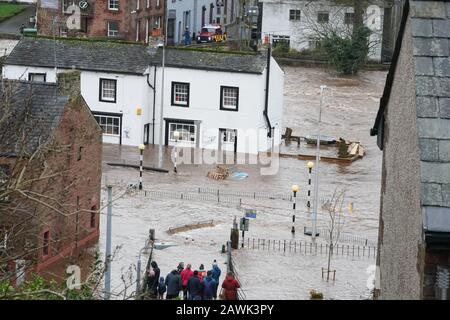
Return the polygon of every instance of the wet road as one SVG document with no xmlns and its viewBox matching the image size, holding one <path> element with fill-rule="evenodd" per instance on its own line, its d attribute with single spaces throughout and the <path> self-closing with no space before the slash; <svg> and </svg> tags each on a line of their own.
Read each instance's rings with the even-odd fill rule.
<svg viewBox="0 0 450 320">
<path fill-rule="evenodd" d="M 178 192 L 194 192 L 202 187 L 232 192 L 289 193 L 291 184 L 301 185 L 300 197 L 306 196 L 307 171 L 305 161 L 281 157 L 278 174 L 269 176 L 260 176 L 260 165 L 232 165 L 231 170 L 249 173 L 248 179 L 217 181 L 205 177 L 212 166 L 180 164 L 178 175 L 152 172 L 144 172 L 144 189 L 157 190 L 162 194 L 147 197 L 135 194 L 124 196 L 114 203 L 113 245 L 122 247 L 113 265 L 113 286 L 121 287 L 120 275 L 136 260 L 139 250 L 144 244 L 148 229 L 155 228 L 157 239 L 174 242 L 177 246 L 155 252 L 164 276 L 181 261 L 190 262 L 195 268 L 202 262 L 208 268 L 213 259 L 217 259 L 222 269 L 226 269 L 224 255 L 220 254 L 221 245 L 228 239 L 233 217 L 242 215 L 242 209 L 233 202 L 226 203 L 210 201 L 178 200 L 168 197 Z M 381 167 L 381 153 L 376 146 L 376 139 L 368 135 L 374 121 L 385 80 L 386 72 L 364 72 L 353 78 L 337 78 L 321 69 L 286 67 L 284 125 L 293 129 L 293 134 L 303 136 L 316 133 L 319 101 L 319 85 L 328 85 L 322 116 L 322 134 L 361 142 L 367 152 L 365 157 L 349 165 L 322 163 L 320 178 L 320 198 L 329 199 L 336 188 L 346 190 L 346 203 L 354 202 L 353 214 L 346 214 L 343 232 L 365 237 L 375 241 L 377 237 Z M 332 263 L 337 272 L 337 281 L 331 284 L 323 281 L 320 275 L 326 261 L 326 256 L 309 257 L 254 251 L 239 251 L 234 253 L 248 298 L 275 299 L 306 299 L 310 289 L 318 289 L 324 292 L 326 298 L 337 299 L 360 299 L 366 296 L 367 267 L 375 263 L 373 259 L 353 259 L 336 257 Z M 292 209 L 290 201 L 244 198 L 242 204 L 244 208 L 258 209 L 258 218 L 251 221 L 249 237 L 270 239 L 293 239 L 290 232 Z M 115 196 L 122 194 L 125 185 L 137 182 L 138 172 L 134 169 L 111 167 L 105 164 L 109 161 L 138 162 L 139 156 L 136 148 L 104 145 L 104 179 L 113 183 Z M 171 236 L 166 233 L 169 227 L 213 219 L 215 227 L 189 231 Z M 311 225 L 310 215 L 306 214 L 305 199 L 300 199 L 296 220 L 298 231 L 305 225 Z M 156 163 L 157 150 L 150 147 L 145 151 L 144 163 L 151 166 Z M 318 212 L 319 226 L 327 226 L 329 220 L 324 212 Z M 299 152 L 314 154 L 315 148 L 302 145 Z M 169 160 L 169 150 L 165 150 L 165 167 L 171 171 L 172 164 Z M 308 240 L 301 232 L 297 232 L 295 240 Z M 106 215 L 102 215 L 102 231 L 106 228 Z M 100 250 L 104 247 L 104 232 L 102 232 Z M 268 282 L 267 275 L 278 274 Z M 324 153 L 335 153 L 335 149 L 327 149 Z M 289 146 L 291 152 L 298 148 Z"/>
<path fill-rule="evenodd" d="M 35 14 L 36 10 L 35 5 L 27 5 L 26 9 L 20 13 L 0 23 L 0 33 L 18 35 L 20 35 L 20 28 L 22 24 L 27 27 L 29 26 L 29 21 L 30 17 L 35 16 Z"/>
</svg>

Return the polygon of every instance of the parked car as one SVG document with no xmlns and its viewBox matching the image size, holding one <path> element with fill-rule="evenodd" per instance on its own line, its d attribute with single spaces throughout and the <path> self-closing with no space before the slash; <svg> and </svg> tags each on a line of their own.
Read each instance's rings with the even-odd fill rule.
<svg viewBox="0 0 450 320">
<path fill-rule="evenodd" d="M 197 36 L 196 43 L 201 43 L 222 42 L 226 40 L 226 33 L 224 34 L 222 30 L 220 25 L 210 24 L 212 25 L 207 25 L 203 26 L 201 30 Z"/>
</svg>

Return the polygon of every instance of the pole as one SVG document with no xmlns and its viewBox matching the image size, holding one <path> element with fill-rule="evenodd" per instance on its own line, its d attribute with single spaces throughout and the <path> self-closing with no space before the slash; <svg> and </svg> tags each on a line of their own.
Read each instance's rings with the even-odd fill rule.
<svg viewBox="0 0 450 320">
<path fill-rule="evenodd" d="M 177 147 L 178 139 L 176 139 L 175 142 L 175 148 L 174 163 L 174 172 L 177 173 L 177 156 L 178 152 Z"/>
<path fill-rule="evenodd" d="M 312 167 L 309 167 L 308 170 L 308 188 L 307 199 L 307 203 L 308 213 L 309 213 L 311 206 L 311 200 L 310 202 L 311 196 L 311 187 L 312 177 L 311 179 L 312 173 Z"/>
<path fill-rule="evenodd" d="M 321 96 L 319 109 L 318 122 L 318 126 L 317 124 L 318 130 L 317 136 L 316 163 L 315 165 L 316 167 L 314 193 L 314 208 L 313 212 L 312 231 L 312 240 L 315 241 L 316 233 L 318 206 L 319 182 L 319 178 L 320 170 L 319 172 L 320 156 L 320 147 L 321 131 L 320 129 L 322 108 L 323 102 L 323 93 L 327 86 L 323 85 L 319 87 Z"/>
<path fill-rule="evenodd" d="M 293 193 L 293 211 L 292 224 L 291 233 L 294 234 L 295 234 L 295 221 L 296 205 L 296 197 L 297 191 L 294 190 Z"/>
<path fill-rule="evenodd" d="M 165 25 L 164 39 L 162 57 L 162 69 L 161 96 L 160 119 L 159 145 L 159 156 L 158 167 L 162 169 L 163 163 L 163 130 L 164 124 L 163 126 L 164 118 L 163 112 L 164 108 L 164 96 L 165 90 L 164 92 L 165 70 L 165 51 L 167 39 L 168 22 L 167 1 L 166 2 L 166 6 L 164 23 Z"/>
<path fill-rule="evenodd" d="M 137 269 L 136 267 L 137 272 L 136 279 L 136 296 L 138 299 L 138 297 L 140 293 L 140 287 L 141 269 L 141 253 L 140 251 L 137 265 Z"/>
<path fill-rule="evenodd" d="M 140 171 L 139 186 L 139 190 L 142 190 L 143 188 L 142 184 L 143 178 L 143 151 L 144 150 L 140 149 Z"/>
<path fill-rule="evenodd" d="M 105 300 L 110 300 L 111 280 L 111 244 L 112 222 L 112 185 L 107 185 L 108 200 L 107 211 L 107 223 L 106 246 L 106 255 L 105 262 L 106 266 L 105 277 L 105 284 L 104 282 L 105 290 Z"/>
<path fill-rule="evenodd" d="M 244 248 L 244 241 L 245 227 L 245 219 L 244 222 L 244 227 L 242 231 L 242 241 L 241 248 Z"/>
</svg>

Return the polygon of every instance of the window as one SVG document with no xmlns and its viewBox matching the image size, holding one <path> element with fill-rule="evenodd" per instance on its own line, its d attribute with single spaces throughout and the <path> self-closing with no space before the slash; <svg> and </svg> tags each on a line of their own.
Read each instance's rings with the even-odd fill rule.
<svg viewBox="0 0 450 320">
<path fill-rule="evenodd" d="M 300 21 L 301 15 L 301 11 L 299 10 L 290 10 L 289 13 L 289 20 L 292 21 Z"/>
<path fill-rule="evenodd" d="M 150 0 L 146 0 L 146 8 L 149 8 L 150 6 Z"/>
<path fill-rule="evenodd" d="M 161 16 L 157 16 L 156 18 L 155 16 L 154 24 L 154 28 L 158 29 L 161 28 Z"/>
<path fill-rule="evenodd" d="M 279 45 L 290 47 L 290 36 L 282 35 L 273 35 L 272 38 L 272 45 L 275 47 Z"/>
<path fill-rule="evenodd" d="M 329 13 L 327 12 L 319 12 L 318 15 L 318 22 L 321 23 L 328 23 L 329 21 Z"/>
<path fill-rule="evenodd" d="M 108 0 L 108 9 L 111 10 L 115 10 L 115 11 L 119 10 L 119 0 Z"/>
<path fill-rule="evenodd" d="M 193 124 L 174 123 L 170 123 L 169 138 L 169 140 L 173 142 L 176 141 L 174 137 L 174 132 L 177 131 L 181 134 L 180 135 L 178 141 L 181 142 L 181 141 L 188 142 L 195 142 L 196 138 L 196 126 Z"/>
<path fill-rule="evenodd" d="M 114 103 L 116 102 L 117 84 L 117 80 L 109 79 L 100 79 L 100 95 L 99 100 L 105 102 L 109 102 Z"/>
<path fill-rule="evenodd" d="M 136 0 L 136 10 L 140 10 L 140 0 Z"/>
<path fill-rule="evenodd" d="M 28 76 L 28 81 L 37 82 L 46 82 L 46 74 L 44 73 L 29 73 Z"/>
<path fill-rule="evenodd" d="M 94 115 L 94 117 L 99 124 L 102 130 L 103 134 L 108 135 L 116 136 L 120 136 L 120 124 L 121 118 L 117 116 L 99 115 Z"/>
<path fill-rule="evenodd" d="M 345 13 L 345 24 L 349 25 L 354 23 L 354 13 Z"/>
<path fill-rule="evenodd" d="M 80 146 L 78 152 L 77 162 L 78 160 L 79 162 L 82 158 L 83 148 L 84 147 Z"/>
<path fill-rule="evenodd" d="M 91 209 L 90 222 L 90 226 L 91 228 L 95 228 L 96 226 L 96 210 L 97 212 L 96 206 L 93 206 Z"/>
<path fill-rule="evenodd" d="M 221 94 L 220 109 L 223 110 L 238 111 L 239 93 L 239 88 L 235 87 L 233 87 L 221 86 Z"/>
<path fill-rule="evenodd" d="M 172 101 L 171 101 L 173 106 L 181 106 L 188 107 L 189 105 L 189 94 L 190 84 L 186 83 L 172 82 Z"/>
<path fill-rule="evenodd" d="M 46 256 L 49 254 L 50 236 L 50 235 L 49 231 L 45 231 L 43 235 L 43 255 Z"/>
<path fill-rule="evenodd" d="M 108 24 L 107 36 L 110 37 L 117 37 L 119 33 L 119 23 L 116 21 L 109 21 Z"/>
</svg>

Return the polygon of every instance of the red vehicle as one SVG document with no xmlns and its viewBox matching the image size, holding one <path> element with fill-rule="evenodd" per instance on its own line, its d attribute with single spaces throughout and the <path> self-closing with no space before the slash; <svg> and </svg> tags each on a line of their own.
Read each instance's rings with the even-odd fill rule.
<svg viewBox="0 0 450 320">
<path fill-rule="evenodd" d="M 222 30 L 220 25 L 216 25 L 212 24 L 213 25 L 206 25 L 202 27 L 201 31 L 198 35 L 196 40 L 198 44 L 199 43 L 221 42 L 226 40 L 226 34 L 224 34 Z"/>
</svg>

